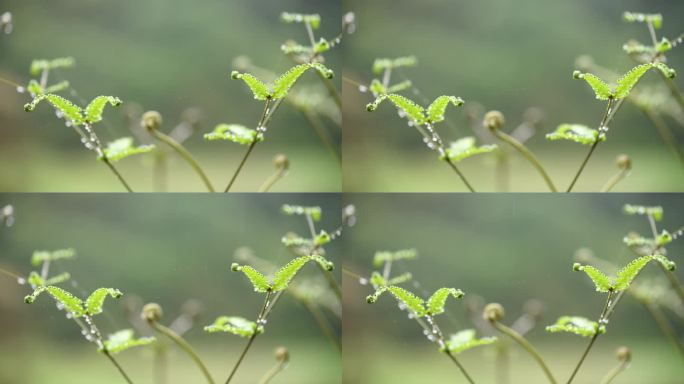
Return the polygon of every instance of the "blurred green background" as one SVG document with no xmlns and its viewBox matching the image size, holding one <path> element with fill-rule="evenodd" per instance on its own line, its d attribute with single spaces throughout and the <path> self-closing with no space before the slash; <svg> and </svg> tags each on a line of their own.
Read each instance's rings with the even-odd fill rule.
<svg viewBox="0 0 684 384">
<path fill-rule="evenodd" d="M 622 204 L 662 205 L 666 213 L 658 228 L 673 230 L 681 227 L 684 202 L 678 195 L 575 195 L 572 199 L 548 194 L 466 195 L 412 195 L 402 194 L 382 195 L 352 194 L 345 198 L 345 204 L 355 203 L 358 213 L 358 224 L 347 234 L 344 263 L 343 365 L 346 383 L 465 383 L 457 368 L 422 336 L 422 329 L 398 308 L 390 296 L 382 297 L 374 305 L 367 305 L 365 297 L 372 292 L 372 287 L 360 284 L 358 275 L 368 277 L 372 270 L 372 256 L 378 250 L 418 249 L 418 259 L 393 265 L 394 276 L 410 270 L 419 286 L 407 282 L 404 286 L 422 296 L 444 286 L 461 288 L 466 294 L 462 301 L 448 300 L 446 314 L 436 317 L 446 334 L 473 327 L 473 319 L 481 319 L 479 311 L 471 317 L 466 314 L 466 303 L 500 302 L 507 309 L 504 323 L 510 325 L 522 315 L 525 303 L 530 299 L 540 300 L 544 306 L 543 316 L 527 337 L 544 355 L 559 382 L 566 381 L 589 340 L 568 334 L 547 334 L 543 328 L 563 315 L 576 315 L 596 319 L 607 297 L 597 292 L 585 274 L 572 272 L 573 254 L 581 247 L 589 247 L 596 256 L 618 265 L 624 265 L 635 256 L 622 244 L 622 237 L 632 230 L 646 235 L 651 233 L 646 218 L 641 216 L 623 216 Z M 607 333 L 598 339 L 575 383 L 595 384 L 617 363 L 613 350 L 624 344 L 632 349 L 633 363 L 614 383 L 681 383 L 684 372 L 681 356 L 662 334 L 644 308 L 628 295 L 620 303 L 611 319 Z M 458 357 L 478 383 L 495 383 L 494 346 L 486 346 L 461 353 Z M 511 383 L 547 383 L 546 378 L 531 357 L 514 345 L 511 351 Z M 662 274 L 654 264 L 643 269 L 638 281 L 661 278 Z M 682 240 L 668 246 L 668 256 L 681 265 Z M 681 338 L 684 328 L 680 320 L 675 330 Z M 672 323 L 677 324 L 672 312 L 666 311 Z M 486 325 L 483 331 L 493 335 L 493 330 Z"/>
<path fill-rule="evenodd" d="M 127 303 L 156 301 L 163 306 L 165 313 L 162 323 L 167 325 L 180 315 L 183 304 L 190 299 L 198 300 L 202 308 L 199 319 L 185 337 L 206 361 L 218 383 L 226 378 L 247 340 L 233 335 L 203 333 L 202 328 L 221 314 L 255 318 L 263 301 L 263 294 L 256 294 L 245 276 L 229 271 L 234 252 L 238 247 L 249 246 L 257 256 L 282 266 L 293 257 L 279 241 L 289 230 L 306 235 L 308 228 L 303 217 L 281 215 L 281 204 L 320 205 L 324 212 L 318 228 L 332 230 L 339 226 L 340 198 L 334 195 L 273 195 L 256 197 L 238 194 L 229 199 L 204 195 L 164 195 L 131 197 L 118 195 L 27 195 L 5 194 L 0 196 L 0 205 L 13 204 L 16 220 L 12 227 L 0 229 L 0 267 L 26 276 L 31 270 L 30 260 L 33 250 L 50 250 L 72 247 L 78 251 L 78 259 L 53 265 L 53 272 L 70 271 L 77 286 L 63 285 L 67 289 L 84 296 L 100 286 L 119 288 L 126 294 L 121 300 L 105 302 L 105 313 L 95 318 L 104 333 L 132 327 L 123 306 Z M 78 327 L 44 297 L 31 306 L 22 303 L 30 289 L 0 275 L 0 382 L 4 384 L 59 383 L 119 383 L 123 381 L 111 364 L 80 336 Z M 274 310 L 267 325 L 266 333 L 258 338 L 235 379 L 235 383 L 255 383 L 274 364 L 273 349 L 285 345 L 290 351 L 290 365 L 272 383 L 339 383 L 341 375 L 340 355 L 323 335 L 305 308 L 287 294 Z M 142 347 L 116 355 L 136 383 L 152 383 L 152 348 Z M 182 351 L 170 345 L 170 383 L 202 383 L 201 373 Z M 316 268 L 307 266 L 296 281 L 327 287 Z M 341 264 L 339 245 L 334 241 L 327 248 L 327 255 L 337 266 Z M 326 315 L 339 333 L 339 321 L 331 312 L 323 310 Z"/>
<path fill-rule="evenodd" d="M 205 142 L 201 136 L 220 123 L 235 123 L 253 127 L 257 122 L 264 105 L 254 100 L 247 86 L 229 78 L 235 58 L 244 55 L 255 65 L 281 74 L 293 64 L 280 50 L 281 44 L 290 38 L 305 43 L 308 39 L 303 25 L 281 23 L 278 16 L 284 11 L 322 14 L 322 22 L 316 36 L 334 37 L 340 32 L 341 4 L 337 1 L 293 0 L 244 0 L 191 2 L 155 0 L 123 1 L 81 0 L 34 1 L 10 0 L 1 2 L 0 12 L 11 11 L 14 19 L 14 32 L 0 36 L 0 77 L 22 84 L 29 81 L 29 67 L 32 60 L 71 56 L 76 60 L 76 68 L 53 73 L 52 80 L 69 80 L 77 94 L 65 94 L 68 98 L 89 100 L 101 94 L 118 96 L 125 102 L 121 109 L 105 111 L 105 121 L 97 127 L 103 140 L 109 141 L 122 136 L 131 136 L 131 125 L 123 115 L 152 109 L 160 111 L 165 120 L 163 130 L 167 132 L 181 122 L 181 116 L 186 108 L 199 108 L 201 118 L 198 129 L 185 144 L 204 167 L 218 188 L 224 188 L 246 149 L 232 142 Z M 32 114 L 25 113 L 22 107 L 29 99 L 28 94 L 18 94 L 13 87 L 2 84 L 0 88 L 0 163 L 0 190 L 9 191 L 122 191 L 114 176 L 79 143 L 79 137 L 55 118 L 49 107 L 42 107 Z M 255 191 L 273 171 L 272 158 L 279 153 L 287 154 L 291 164 L 289 175 L 275 186 L 274 191 L 338 191 L 341 187 L 339 162 L 331 155 L 301 113 L 286 105 L 277 114 L 270 125 L 266 141 L 258 146 L 235 186 L 235 190 Z M 136 191 L 153 190 L 152 161 L 148 154 L 121 161 L 118 167 Z M 172 155 L 170 161 L 169 189 L 176 191 L 203 191 L 203 184 L 182 159 Z M 336 148 L 340 146 L 339 110 L 330 117 L 320 117 Z M 327 65 L 337 72 L 341 71 L 339 52 L 326 53 Z M 304 76 L 299 87 L 320 86 L 317 77 L 310 74 Z M 335 81 L 339 88 L 341 75 Z"/>
<path fill-rule="evenodd" d="M 473 135 L 465 113 L 496 109 L 503 112 L 507 121 L 505 131 L 510 132 L 521 124 L 526 110 L 534 106 L 545 116 L 528 145 L 538 155 L 559 188 L 567 188 L 589 148 L 571 142 L 548 142 L 543 136 L 562 123 L 577 123 L 596 127 L 606 106 L 597 100 L 587 85 L 572 78 L 576 57 L 589 54 L 599 64 L 614 72 L 623 73 L 635 65 L 620 48 L 632 37 L 646 43 L 650 40 L 645 24 L 625 24 L 621 20 L 623 11 L 662 12 L 665 20 L 658 36 L 676 37 L 683 32 L 684 2 L 661 0 L 596 1 L 590 0 L 564 1 L 530 0 L 507 1 L 495 0 L 468 1 L 440 0 L 410 1 L 404 0 L 345 0 L 345 11 L 356 11 L 358 30 L 345 47 L 344 77 L 367 85 L 374 76 L 370 69 L 375 58 L 417 55 L 419 65 L 393 77 L 395 83 L 404 77 L 412 79 L 421 96 L 406 91 L 402 93 L 422 104 L 423 96 L 431 100 L 442 94 L 461 96 L 466 102 L 464 109 L 447 111 L 448 122 L 437 127 L 446 141 Z M 371 115 L 364 106 L 373 99 L 371 93 L 360 93 L 357 85 L 344 81 L 344 188 L 348 191 L 465 191 L 464 187 L 455 174 L 425 147 L 418 132 L 399 118 L 393 106 L 384 105 Z M 633 172 L 615 191 L 681 191 L 684 187 L 684 167 L 662 142 L 659 135 L 640 111 L 632 105 L 626 105 L 613 121 L 607 143 L 601 144 L 577 185 L 576 191 L 598 191 L 606 180 L 617 172 L 615 156 L 626 152 L 633 160 Z M 478 191 L 496 191 L 494 155 L 488 154 L 465 160 L 459 165 Z M 547 191 L 544 182 L 527 161 L 515 153 L 511 157 L 511 191 Z M 684 51 L 679 48 L 668 53 L 670 65 L 680 72 L 684 71 Z M 665 117 L 680 146 L 684 141 L 684 130 L 673 119 Z M 662 82 L 656 74 L 649 74 L 639 86 L 658 85 Z M 674 81 L 683 89 L 681 76 Z"/>
</svg>

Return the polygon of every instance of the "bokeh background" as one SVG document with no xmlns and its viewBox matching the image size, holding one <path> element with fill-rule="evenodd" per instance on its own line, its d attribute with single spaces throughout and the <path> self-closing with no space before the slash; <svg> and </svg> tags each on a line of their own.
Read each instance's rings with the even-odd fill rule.
<svg viewBox="0 0 684 384">
<path fill-rule="evenodd" d="M 322 24 L 316 35 L 332 38 L 340 32 L 342 4 L 338 1 L 295 0 L 245 0 L 188 2 L 155 0 L 109 2 L 102 0 L 61 0 L 48 2 L 8 0 L 1 3 L 0 12 L 11 11 L 15 28 L 10 35 L 0 35 L 0 77 L 25 85 L 29 80 L 29 68 L 32 60 L 71 56 L 77 61 L 75 69 L 55 71 L 51 80 L 69 80 L 77 94 L 64 94 L 76 101 L 89 100 L 100 94 L 119 96 L 124 102 L 123 108 L 106 110 L 104 122 L 97 127 L 103 140 L 108 141 L 124 136 L 133 136 L 131 126 L 137 127 L 138 114 L 144 110 L 158 110 L 164 117 L 163 131 L 168 132 L 181 122 L 184 111 L 194 107 L 201 118 L 194 133 L 185 144 L 203 166 L 218 188 L 224 188 L 246 148 L 231 142 L 206 142 L 201 137 L 220 123 L 236 123 L 251 127 L 257 123 L 264 104 L 255 100 L 244 84 L 230 79 L 234 58 L 247 56 L 253 65 L 282 73 L 293 64 L 280 50 L 281 44 L 290 38 L 304 43 L 309 40 L 302 25 L 280 23 L 279 15 L 284 11 L 321 14 Z M 56 119 L 50 108 L 43 106 L 30 115 L 21 108 L 29 99 L 28 93 L 18 94 L 12 86 L 0 84 L 0 163 L 0 189 L 6 191 L 121 191 L 116 178 L 81 145 L 78 136 Z M 278 153 L 287 154 L 291 164 L 289 175 L 275 186 L 274 191 L 338 191 L 341 187 L 339 162 L 325 146 L 300 112 L 286 104 L 270 123 L 266 141 L 256 148 L 233 190 L 255 191 L 274 170 L 272 159 Z M 153 190 L 152 157 L 148 155 L 126 159 L 117 164 L 136 191 Z M 173 155 L 169 160 L 168 189 L 175 191 L 203 191 L 203 184 L 183 160 Z M 333 105 L 331 113 L 318 116 L 338 153 L 340 144 L 339 110 Z M 320 82 L 316 76 L 309 74 L 301 78 L 300 89 L 317 90 Z M 339 52 L 327 52 L 327 65 L 339 73 L 341 69 Z M 341 75 L 334 80 L 339 88 Z M 140 140 L 150 140 L 143 132 Z M 136 116 L 132 122 L 126 116 Z"/>
<path fill-rule="evenodd" d="M 534 107 L 544 117 L 527 145 L 541 160 L 559 188 L 566 188 L 589 148 L 570 142 L 548 142 L 543 136 L 562 123 L 579 123 L 594 127 L 599 123 L 606 104 L 596 100 L 588 85 L 572 78 L 576 57 L 589 54 L 598 65 L 622 74 L 635 65 L 620 47 L 630 39 L 650 41 L 645 25 L 622 23 L 623 11 L 660 12 L 665 16 L 659 36 L 679 37 L 684 13 L 684 3 L 679 1 L 653 0 L 600 1 L 582 0 L 569 2 L 538 0 L 503 1 L 499 0 L 468 1 L 440 0 L 411 1 L 407 0 L 345 0 L 345 11 L 356 11 L 358 30 L 345 47 L 344 74 L 351 82 L 344 81 L 344 188 L 349 191 L 464 191 L 465 187 L 450 169 L 425 147 L 418 132 L 399 118 L 393 106 L 384 105 L 373 113 L 366 112 L 365 105 L 373 99 L 369 92 L 361 93 L 356 83 L 369 84 L 374 75 L 370 69 L 375 58 L 417 55 L 418 67 L 404 69 L 394 80 L 411 79 L 421 95 L 406 91 L 402 93 L 423 104 L 423 96 L 430 100 L 442 94 L 461 96 L 467 102 L 462 109 L 450 109 L 447 113 L 448 122 L 437 127 L 447 141 L 474 135 L 466 115 L 496 109 L 503 112 L 507 121 L 505 131 L 510 132 L 520 125 L 527 110 Z M 633 160 L 633 172 L 615 191 L 681 191 L 684 187 L 684 166 L 667 148 L 641 111 L 626 104 L 612 124 L 607 142 L 601 144 L 576 187 L 576 191 L 598 191 L 607 179 L 618 171 L 614 160 L 619 153 L 627 153 Z M 496 191 L 495 157 L 489 154 L 465 160 L 459 165 L 478 191 Z M 527 161 L 514 153 L 510 161 L 510 191 L 547 191 L 544 182 Z M 684 50 L 677 49 L 668 53 L 671 66 L 683 73 Z M 681 123 L 665 117 L 681 148 L 684 141 Z M 639 86 L 657 85 L 661 82 L 656 74 L 649 74 Z M 680 76 L 676 81 L 680 88 L 684 87 Z"/>
<path fill-rule="evenodd" d="M 185 336 L 207 363 L 216 380 L 224 381 L 247 340 L 227 334 L 206 334 L 201 328 L 223 314 L 255 318 L 263 301 L 263 295 L 255 293 L 249 281 L 241 274 L 229 271 L 236 249 L 247 245 L 257 257 L 279 265 L 284 264 L 293 257 L 279 241 L 290 230 L 305 235 L 308 229 L 303 217 L 282 215 L 279 210 L 283 203 L 322 206 L 323 215 L 318 227 L 332 230 L 340 224 L 340 198 L 334 195 L 290 195 L 274 194 L 258 198 L 237 194 L 230 199 L 209 196 L 167 195 L 129 197 L 110 195 L 0 195 L 0 204 L 13 204 L 16 221 L 12 227 L 0 229 L 0 267 L 25 276 L 31 271 L 30 258 L 34 250 L 50 250 L 72 247 L 79 253 L 75 260 L 53 264 L 53 272 L 69 271 L 79 286 L 63 285 L 77 294 L 84 295 L 101 286 L 120 288 L 126 295 L 121 299 L 105 302 L 105 313 L 95 318 L 104 333 L 132 327 L 124 308 L 139 301 L 160 303 L 166 312 L 162 323 L 168 325 L 181 314 L 181 309 L 188 300 L 197 300 L 201 306 L 200 318 Z M 80 335 L 80 329 L 45 297 L 28 306 L 22 299 L 31 290 L 2 274 L 0 285 L 0 382 L 7 384 L 55 383 L 122 383 L 116 369 Z M 256 383 L 274 363 L 273 350 L 282 345 L 289 349 L 290 365 L 273 383 L 340 383 L 341 365 L 339 353 L 323 335 L 306 309 L 287 294 L 273 311 L 264 334 L 258 338 L 235 378 L 235 383 Z M 153 349 L 141 347 L 120 353 L 117 358 L 136 383 L 153 383 Z M 169 344 L 169 384 L 202 382 L 201 373 L 182 351 Z M 307 284 L 313 292 L 327 285 L 316 268 L 307 265 L 296 280 Z M 341 246 L 334 241 L 327 248 L 327 256 L 337 265 L 341 265 Z M 340 324 L 334 313 L 323 308 L 323 312 L 339 336 Z"/>
<path fill-rule="evenodd" d="M 622 215 L 623 203 L 661 205 L 666 212 L 658 228 L 674 230 L 681 227 L 684 202 L 678 195 L 575 195 L 573 199 L 548 194 L 468 195 L 380 195 L 354 194 L 346 197 L 344 202 L 356 204 L 359 222 L 347 235 L 344 263 L 343 363 L 346 383 L 466 383 L 457 368 L 424 337 L 421 328 L 402 311 L 390 297 L 382 297 L 372 306 L 364 298 L 373 291 L 370 286 L 360 284 L 358 276 L 370 276 L 374 251 L 416 248 L 419 259 L 393 265 L 394 275 L 410 270 L 419 286 L 407 283 L 403 286 L 422 296 L 443 286 L 461 288 L 467 294 L 460 302 L 449 298 L 446 314 L 436 317 L 446 334 L 475 326 L 465 307 L 467 303 L 500 302 L 506 309 L 504 323 L 510 325 L 520 317 L 527 300 L 535 299 L 544 304 L 542 318 L 527 337 L 539 349 L 560 382 L 566 381 L 589 340 L 568 334 L 547 334 L 543 329 L 562 315 L 576 315 L 594 318 L 598 317 L 606 296 L 596 292 L 590 280 L 583 274 L 572 271 L 574 254 L 579 248 L 588 247 L 596 256 L 618 265 L 625 265 L 634 256 L 622 243 L 622 237 L 632 230 L 647 235 L 650 231 L 646 217 Z M 684 373 L 681 356 L 662 334 L 644 308 L 627 295 L 620 303 L 611 319 L 607 333 L 599 338 L 575 381 L 579 384 L 595 384 L 616 364 L 615 349 L 624 344 L 632 349 L 633 365 L 616 379 L 615 383 L 679 384 Z M 495 383 L 494 346 L 485 346 L 461 353 L 458 357 L 477 382 Z M 511 383 L 546 383 L 546 378 L 533 360 L 522 350 L 513 344 L 510 361 Z M 663 275 L 655 265 L 649 265 L 639 275 L 641 283 Z M 679 240 L 668 247 L 669 256 L 680 265 L 683 243 Z M 680 338 L 684 330 L 673 314 L 665 310 Z M 494 334 L 488 326 L 478 333 Z"/>
</svg>

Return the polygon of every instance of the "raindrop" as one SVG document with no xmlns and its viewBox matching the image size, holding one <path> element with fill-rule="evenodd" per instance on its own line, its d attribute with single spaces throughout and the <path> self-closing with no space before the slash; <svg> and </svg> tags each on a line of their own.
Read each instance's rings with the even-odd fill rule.
<svg viewBox="0 0 684 384">
<path fill-rule="evenodd" d="M 26 283 L 26 279 L 25 279 L 21 277 L 20 277 L 18 278 L 17 279 L 17 283 L 20 285 L 24 285 Z"/>
<path fill-rule="evenodd" d="M 363 285 L 367 285 L 368 283 L 368 279 L 364 278 L 360 278 L 359 280 L 359 284 Z"/>
<path fill-rule="evenodd" d="M 17 92 L 20 93 L 24 93 L 26 91 L 25 87 L 21 86 L 18 86 L 16 89 Z"/>
<path fill-rule="evenodd" d="M 365 85 L 360 85 L 358 88 L 359 92 L 364 93 L 366 93 L 368 91 L 368 87 L 364 86 Z"/>
</svg>

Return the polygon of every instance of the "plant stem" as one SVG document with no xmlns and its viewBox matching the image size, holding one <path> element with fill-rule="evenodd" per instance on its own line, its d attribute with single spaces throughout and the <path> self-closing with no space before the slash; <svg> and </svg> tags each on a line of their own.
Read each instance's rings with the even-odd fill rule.
<svg viewBox="0 0 684 384">
<path fill-rule="evenodd" d="M 320 264 L 316 263 L 316 264 L 325 277 L 329 284 L 329 285 L 334 292 L 338 299 L 341 301 L 342 297 L 342 292 L 341 288 L 335 278 L 331 272 L 323 268 Z M 310 213 L 305 215 L 310 233 L 311 241 L 314 242 L 316 237 L 316 230 L 314 221 Z M 318 245 L 311 250 L 312 254 L 316 252 L 318 248 Z"/>
<path fill-rule="evenodd" d="M 249 146 L 247 151 L 243 157 L 237 168 L 224 191 L 225 193 L 229 192 L 234 183 L 252 151 L 256 145 L 258 141 L 254 140 Z"/>
<path fill-rule="evenodd" d="M 629 174 L 629 170 L 627 169 L 621 169 L 618 173 L 612 176 L 601 189 L 601 192 L 609 192 L 622 180 Z"/>
<path fill-rule="evenodd" d="M 679 106 L 682 111 L 684 111 L 684 98 L 681 93 L 677 87 L 676 83 L 671 79 L 666 76 L 659 71 L 657 71 L 669 89 L 673 97 Z"/>
<path fill-rule="evenodd" d="M 492 321 L 491 323 L 496 329 L 510 337 L 526 350 L 537 362 L 543 370 L 548 379 L 551 384 L 556 384 L 557 382 L 541 355 L 524 337 L 514 330 L 497 321 Z"/>
<path fill-rule="evenodd" d="M 168 374 L 168 357 L 165 344 L 155 343 L 154 350 L 154 360 L 153 362 L 154 366 L 155 380 L 155 384 L 166 384 L 168 380 L 167 378 Z"/>
<path fill-rule="evenodd" d="M 133 191 L 123 177 L 109 160 L 106 156 L 103 155 L 102 160 L 108 167 L 117 177 L 122 184 L 128 192 L 133 192 Z"/>
<path fill-rule="evenodd" d="M 244 359 L 246 355 L 253 343 L 258 333 L 255 331 L 250 337 L 239 358 L 233 368 L 225 384 L 229 384 L 236 373 L 239 367 Z M 272 292 L 268 291 L 266 295 L 264 302 L 260 311 L 257 317 L 256 323 L 259 324 L 264 317 L 267 309 L 270 303 Z"/>
<path fill-rule="evenodd" d="M 0 77 L 0 83 L 4 83 L 8 85 L 12 86 L 16 88 L 23 88 L 23 86 L 11 80 Z"/>
<path fill-rule="evenodd" d="M 339 92 L 332 81 L 332 80 L 322 75 L 320 72 L 316 71 L 316 73 L 323 83 L 326 88 L 333 99 L 338 108 L 342 108 L 342 101 L 341 96 Z"/>
<path fill-rule="evenodd" d="M 153 136 L 157 139 L 163 142 L 169 146 L 181 155 L 184 159 L 195 171 L 200 177 L 204 183 L 206 187 L 209 192 L 215 192 L 215 190 L 209 179 L 204 171 L 197 161 L 186 148 L 169 136 L 155 129 L 149 130 Z"/>
<path fill-rule="evenodd" d="M 543 178 L 549 189 L 553 192 L 558 192 L 550 177 L 534 154 L 523 144 L 513 137 L 497 129 L 491 130 L 496 137 L 510 145 L 524 156 L 537 170 Z"/>
<path fill-rule="evenodd" d="M 132 384 L 133 384 L 133 382 L 126 373 L 122 367 L 112 355 L 105 349 L 104 351 L 103 349 L 103 354 L 110 360 L 113 365 L 115 365 L 118 370 L 122 376 L 123 376 L 127 383 Z"/>
<path fill-rule="evenodd" d="M 594 344 L 600 333 L 599 330 L 600 326 L 609 315 L 612 311 L 612 309 L 616 306 L 612 304 L 613 292 L 609 291 L 607 299 L 597 322 L 596 330 L 589 343 L 582 355 L 566 384 L 570 384 L 572 382 L 583 363 Z M 619 296 L 615 303 L 616 304 L 622 296 L 625 291 L 621 291 Z"/>
<path fill-rule="evenodd" d="M 659 262 L 658 264 L 666 276 L 670 283 L 677 296 L 678 296 L 680 300 L 684 305 L 684 290 L 681 285 L 676 275 L 671 271 L 662 266 Z"/>
<path fill-rule="evenodd" d="M 620 373 L 626 369 L 629 365 L 629 361 L 621 361 L 613 368 L 607 374 L 601 381 L 600 383 L 603 384 L 610 384 L 618 375 Z"/>
<path fill-rule="evenodd" d="M 476 192 L 474 188 L 472 187 L 463 174 L 455 164 L 447 157 L 445 157 L 445 159 L 446 163 L 450 166 L 459 177 L 463 183 L 464 183 L 470 192 Z"/>
<path fill-rule="evenodd" d="M 304 305 L 311 314 L 319 327 L 324 334 L 335 348 L 341 353 L 342 350 L 340 343 L 333 330 L 327 320 L 325 316 L 321 311 L 318 306 L 310 301 L 306 300 L 302 302 Z"/>
<path fill-rule="evenodd" d="M 679 341 L 676 333 L 672 326 L 667 319 L 667 318 L 660 309 L 657 304 L 645 301 L 642 301 L 642 303 L 666 337 L 680 353 L 683 358 L 684 356 L 684 345 Z"/>
<path fill-rule="evenodd" d="M 460 370 L 461 372 L 468 381 L 469 383 L 474 384 L 474 380 L 471 378 L 463 366 L 458 360 L 450 351 L 446 350 L 445 354 L 447 355 Z"/>
<path fill-rule="evenodd" d="M 287 363 L 283 361 L 284 362 L 278 362 L 269 370 L 259 382 L 259 384 L 267 384 L 279 373 L 284 370 L 287 365 Z"/>
<path fill-rule="evenodd" d="M 338 151 L 335 147 L 330 137 L 327 133 L 323 124 L 320 118 L 312 111 L 308 109 L 301 109 L 301 111 L 304 116 L 321 140 L 330 153 L 335 159 L 339 163 L 341 163 L 341 156 Z"/>
<path fill-rule="evenodd" d="M 641 108 L 642 111 L 651 122 L 656 129 L 665 144 L 684 166 L 684 154 L 677 143 L 673 135 L 669 129 L 667 124 L 661 116 L 651 108 Z"/>
<path fill-rule="evenodd" d="M 202 360 L 193 348 L 179 335 L 171 329 L 160 324 L 156 322 L 151 322 L 152 327 L 158 332 L 166 336 L 176 343 L 195 363 L 199 367 L 206 379 L 209 384 L 213 384 L 215 383 L 212 377 Z"/>
<path fill-rule="evenodd" d="M 264 192 L 268 192 L 273 185 L 287 174 L 287 170 L 283 168 L 280 168 L 266 179 L 260 188 L 258 192 L 262 193 Z"/>
<path fill-rule="evenodd" d="M 0 269 L 0 273 L 13 278 L 17 280 L 17 281 L 24 280 L 25 280 L 25 278 L 15 273 L 5 269 L 1 268 Z"/>
</svg>

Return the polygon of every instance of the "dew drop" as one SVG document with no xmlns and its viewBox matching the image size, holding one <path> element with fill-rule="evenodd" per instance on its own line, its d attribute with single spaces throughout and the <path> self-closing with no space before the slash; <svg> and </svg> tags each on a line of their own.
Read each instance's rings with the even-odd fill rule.
<svg viewBox="0 0 684 384">
<path fill-rule="evenodd" d="M 367 285 L 368 283 L 368 279 L 364 278 L 360 278 L 359 280 L 359 284 L 363 285 Z"/>
<path fill-rule="evenodd" d="M 364 86 L 365 85 L 360 85 L 358 88 L 359 92 L 364 93 L 366 93 L 368 91 L 368 87 Z"/>
<path fill-rule="evenodd" d="M 26 279 L 25 279 L 21 277 L 19 277 L 18 279 L 17 277 L 17 282 L 19 285 L 23 285 L 26 284 Z"/>
<path fill-rule="evenodd" d="M 17 92 L 21 94 L 24 93 L 25 93 L 26 90 L 25 87 L 21 86 L 18 86 L 16 89 Z"/>
</svg>

